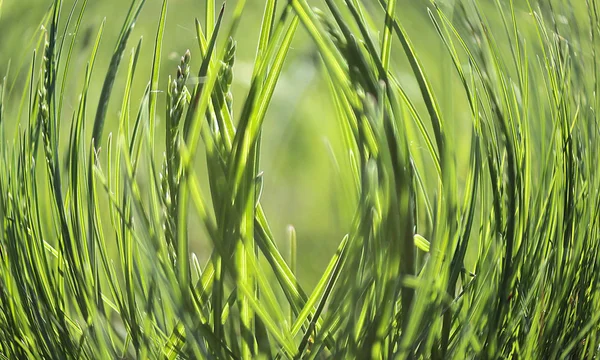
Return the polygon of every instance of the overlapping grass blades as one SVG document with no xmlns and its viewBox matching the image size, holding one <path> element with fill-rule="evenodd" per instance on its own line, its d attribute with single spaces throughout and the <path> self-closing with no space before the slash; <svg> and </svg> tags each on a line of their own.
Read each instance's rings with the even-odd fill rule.
<svg viewBox="0 0 600 360">
<path fill-rule="evenodd" d="M 428 4 L 431 29 L 446 52 L 439 60 L 453 70 L 446 91 L 466 106 L 460 119 L 441 105 L 443 97 L 432 70 L 423 59 L 430 44 L 418 44 L 403 23 L 398 2 L 381 0 L 376 10 L 357 0 L 326 0 L 321 10 L 310 7 L 306 0 L 265 1 L 251 83 L 245 98 L 234 98 L 231 89 L 236 53 L 236 34 L 246 3 L 237 1 L 231 20 L 209 0 L 203 20 L 196 20 L 198 49 L 186 51 L 170 76 L 160 76 L 160 63 L 169 1 L 162 2 L 148 84 L 139 104 L 131 104 L 133 80 L 145 76 L 138 71 L 142 42 L 131 48 L 126 69 L 119 66 L 145 0 L 131 2 L 101 88 L 98 105 L 90 117 L 90 86 L 104 28 L 103 22 L 90 53 L 78 104 L 71 114 L 63 105 L 76 36 L 84 18 L 87 1 L 75 1 L 60 30 L 62 1 L 55 1 L 39 39 L 44 39 L 33 56 L 17 119 L 7 118 L 8 75 L 0 85 L 0 212 L 2 219 L 0 245 L 0 353 L 6 358 L 281 358 L 300 359 L 353 358 L 596 358 L 599 347 L 600 171 L 596 157 L 599 135 L 597 116 L 599 18 L 596 0 L 586 0 L 587 21 L 569 1 L 495 2 L 489 6 L 470 0 Z M 262 207 L 261 141 L 267 113 L 295 35 L 306 31 L 319 53 L 342 135 L 345 161 L 350 167 L 346 197 L 358 199 L 352 224 L 313 289 L 304 289 L 296 279 L 297 258 L 295 229 L 290 230 L 291 257 L 279 250 Z M 212 245 L 206 265 L 190 252 L 189 219 L 200 220 Z M 125 95 L 120 105 L 110 99 L 121 73 Z M 207 172 L 211 194 L 202 194 L 198 171 Z M 207 169 L 194 168 L 200 145 L 205 149 Z M 157 119 L 165 114 L 164 137 L 157 136 Z M 6 133 L 6 122 L 19 122 L 14 138 Z M 196 73 L 189 65 L 196 55 L 202 62 Z M 158 138 L 164 139 L 164 155 L 156 154 Z M 471 132 L 457 134 L 453 127 L 466 124 Z M 75 37 L 66 45 L 63 35 L 72 28 Z M 160 109 L 159 90 L 165 89 L 165 109 Z M 415 88 L 401 79 L 400 73 L 409 73 Z M 111 106 L 119 107 L 117 122 L 111 120 Z M 241 101 L 240 114 L 233 114 L 233 101 Z M 63 122 L 69 125 L 69 134 L 59 134 Z M 468 149 L 469 157 L 460 157 L 459 146 Z"/>
</svg>

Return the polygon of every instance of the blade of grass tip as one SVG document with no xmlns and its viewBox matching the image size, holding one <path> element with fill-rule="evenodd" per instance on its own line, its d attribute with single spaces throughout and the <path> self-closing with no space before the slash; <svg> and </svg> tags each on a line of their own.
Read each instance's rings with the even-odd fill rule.
<svg viewBox="0 0 600 360">
<path fill-rule="evenodd" d="M 92 139 L 95 139 L 94 146 L 101 144 L 102 133 L 104 126 L 104 122 L 107 114 L 109 101 L 112 94 L 112 89 L 115 81 L 118 68 L 125 50 L 127 41 L 132 31 L 141 10 L 147 0 L 141 0 L 137 6 L 135 6 L 137 0 L 132 0 L 131 4 L 121 31 L 117 45 L 112 55 L 111 59 L 102 88 L 96 112 L 92 134 Z"/>
<path fill-rule="evenodd" d="M 259 49 L 257 50 L 256 59 L 253 70 L 252 79 L 255 79 L 259 74 L 263 61 L 267 61 L 266 58 L 271 45 L 271 39 L 275 38 L 279 39 L 286 26 L 286 20 L 291 10 L 291 6 L 287 5 L 280 14 L 280 17 L 275 26 L 274 21 L 276 1 L 272 4 L 268 3 L 263 16 L 263 23 L 261 26 L 261 40 L 259 40 Z M 223 95 L 219 95 L 216 107 L 222 109 L 221 114 L 223 116 L 218 116 L 216 120 L 220 121 L 219 126 L 225 129 L 224 135 L 225 139 L 225 147 L 228 153 L 232 147 L 232 140 L 235 135 L 235 129 L 231 117 L 232 117 L 230 100 L 226 100 L 228 95 L 224 94 L 225 100 L 223 103 Z M 234 42 L 231 47 L 231 54 L 234 54 L 236 45 Z M 232 61 L 225 61 L 231 68 Z M 257 173 L 259 171 L 257 162 Z M 258 144 L 261 142 L 259 137 Z M 224 123 L 222 127 L 220 123 Z M 260 153 L 260 148 L 257 152 Z M 233 60 L 235 58 L 229 57 Z"/>
<path fill-rule="evenodd" d="M 31 49 L 34 42 L 37 37 L 36 46 L 32 48 L 39 49 L 41 44 L 43 44 L 44 36 L 53 11 L 47 11 L 42 19 L 38 24 L 37 29 L 40 29 L 34 32 L 27 43 L 24 48 L 27 49 Z M 23 67 L 26 63 L 24 60 L 18 67 L 15 74 L 14 78 L 9 88 L 8 93 L 12 94 L 14 88 L 18 82 L 20 78 L 18 75 L 20 74 Z M 52 9 L 52 7 L 49 8 Z"/>
<path fill-rule="evenodd" d="M 102 36 L 106 20 L 105 18 L 103 20 L 97 34 L 96 38 L 86 69 L 85 83 L 81 94 L 79 106 L 77 113 L 76 120 L 72 125 L 72 136 L 69 145 L 70 154 L 69 152 L 70 162 L 69 161 L 73 184 L 75 187 L 79 179 L 78 173 L 78 163 L 80 150 L 79 146 L 81 135 L 82 127 L 85 121 L 85 111 L 87 104 L 87 100 L 89 87 L 98 49 Z M 77 190 L 73 190 L 74 201 L 77 202 Z"/>
<path fill-rule="evenodd" d="M 328 33 L 323 28 L 308 4 L 305 0 L 291 0 L 291 3 L 296 13 L 315 42 L 323 59 L 325 64 L 336 80 L 336 82 L 340 83 L 344 89 L 348 89 L 350 86 L 350 80 L 348 76 L 348 72 L 343 65 L 345 62 L 338 51 L 331 51 L 336 48 L 332 41 L 329 37 L 323 35 Z"/>
<path fill-rule="evenodd" d="M 381 49 L 381 60 L 384 70 L 388 71 L 389 69 L 391 54 L 392 37 L 393 21 L 395 17 L 396 0 L 389 0 L 387 5 L 385 19 L 385 26 L 382 40 Z"/>
<path fill-rule="evenodd" d="M 473 97 L 471 94 L 472 88 L 470 87 L 467 79 L 459 56 L 451 36 L 451 31 L 455 29 L 449 29 L 448 22 L 450 21 L 445 15 L 436 3 L 433 3 L 436 9 L 436 13 L 441 20 L 441 24 L 435 16 L 432 10 L 428 9 L 428 15 L 438 35 L 444 44 L 447 51 L 451 57 L 455 69 L 460 78 L 463 88 L 466 92 L 470 107 L 473 109 L 475 105 L 473 103 Z M 458 41 L 463 41 L 459 37 Z"/>
<path fill-rule="evenodd" d="M 204 59 L 207 49 L 207 44 L 206 37 L 203 32 L 201 23 L 196 17 L 195 21 L 196 35 L 197 36 L 198 44 L 202 56 Z M 208 38 L 211 39 L 212 35 Z"/>
<path fill-rule="evenodd" d="M 267 0 L 265 4 L 265 8 L 263 14 L 263 18 L 261 23 L 261 27 L 259 41 L 257 48 L 257 52 L 254 65 L 253 78 L 256 76 L 262 62 L 271 38 L 277 2 L 277 0 Z"/>
<path fill-rule="evenodd" d="M 252 101 L 248 101 L 245 105 L 234 141 L 233 148 L 231 154 L 233 160 L 232 165 L 235 164 L 233 177 L 235 186 L 233 190 L 234 195 L 237 191 L 236 187 L 240 183 L 245 165 L 249 160 L 249 153 L 241 150 L 254 145 L 265 116 L 275 88 L 281 72 L 297 27 L 299 23 L 298 17 L 294 17 L 291 22 L 280 46 L 274 55 L 274 61 L 270 68 L 266 77 L 264 87 L 257 96 L 258 102 L 252 110 Z M 266 70 L 266 62 L 260 71 L 260 74 L 264 74 Z M 270 51 L 275 51 L 277 47 L 273 47 Z"/>
<path fill-rule="evenodd" d="M 73 49 L 74 49 L 75 41 L 77 38 L 84 13 L 87 6 L 87 0 L 84 0 L 81 6 L 79 13 L 68 50 L 67 57 L 63 72 L 63 76 L 59 98 L 59 103 L 57 115 L 60 119 L 62 114 L 63 102 L 65 97 L 64 93 L 66 88 L 67 75 L 70 67 Z M 76 0 L 71 11 L 71 14 L 74 10 L 76 5 L 78 4 L 79 0 Z M 65 28 L 65 32 L 62 37 L 66 37 L 67 32 L 68 28 Z M 70 13 L 69 18 L 72 17 Z"/>
<path fill-rule="evenodd" d="M 69 33 L 68 30 L 72 20 L 77 5 L 79 0 L 75 0 L 73 4 L 65 22 L 63 32 L 61 36 L 61 41 L 59 47 L 58 45 L 57 54 L 57 64 L 61 63 L 60 59 L 61 59 L 62 50 L 64 49 L 64 45 Z M 66 72 L 68 72 L 68 68 L 64 67 L 63 72 L 66 76 Z"/>
<path fill-rule="evenodd" d="M 154 135 L 156 116 L 157 96 L 159 91 L 158 87 L 160 68 L 160 63 L 162 51 L 162 45 L 166 20 L 168 0 L 163 0 L 158 29 L 154 46 L 154 51 L 150 84 L 151 89 L 150 93 L 149 108 L 149 119 L 150 141 L 150 148 L 154 150 Z"/>
<path fill-rule="evenodd" d="M 348 44 L 357 49 L 361 46 L 365 47 L 366 51 L 370 58 L 371 62 L 368 62 L 367 58 L 361 50 L 354 51 L 356 59 L 352 63 L 356 66 L 364 67 L 364 71 L 363 75 L 370 76 L 369 84 L 375 84 L 377 80 L 381 80 L 387 85 L 386 90 L 388 96 L 391 100 L 395 98 L 394 94 L 391 90 L 388 77 L 387 72 L 384 68 L 378 55 L 376 47 L 371 38 L 370 33 L 366 26 L 364 18 L 358 3 L 347 0 L 345 2 L 357 25 L 362 36 L 361 45 L 357 44 L 356 36 L 347 25 L 339 9 L 332 0 L 327 0 L 326 2 L 341 31 L 344 35 Z M 374 94 L 379 90 L 375 88 L 370 89 L 364 89 Z M 374 72 L 369 68 L 375 67 Z M 374 73 L 378 75 L 376 80 Z"/>
<path fill-rule="evenodd" d="M 211 38 L 212 34 L 215 29 L 215 0 L 206 0 L 205 3 L 206 8 L 205 11 L 205 33 L 207 38 Z"/>
<path fill-rule="evenodd" d="M 294 17 L 286 32 L 283 40 L 278 51 L 275 55 L 275 59 L 264 82 L 265 87 L 259 97 L 260 101 L 258 109 L 255 129 L 260 129 L 269 103 L 273 94 L 274 89 L 280 75 L 283 63 L 286 57 L 299 22 L 297 16 Z M 271 52 L 275 50 L 275 46 L 270 47 L 270 41 L 273 28 L 273 20 L 275 13 L 276 1 L 270 1 L 266 4 L 261 33 L 261 37 L 259 43 L 259 47 L 256 59 L 253 78 L 257 78 L 265 71 L 267 65 L 266 61 L 273 56 Z M 287 12 L 288 8 L 286 8 L 279 23 L 283 25 L 287 16 Z M 260 131 L 258 130 L 258 138 L 256 142 L 258 145 L 257 157 L 260 152 Z"/>
<path fill-rule="evenodd" d="M 439 107 L 423 68 L 412 44 L 410 41 L 406 32 L 396 19 L 392 18 L 388 21 L 391 21 L 395 32 L 400 41 L 409 61 L 409 63 L 418 83 L 419 87 L 432 122 L 439 155 L 443 159 L 445 151 L 444 143 L 445 145 L 444 132 Z M 388 6 L 385 0 L 379 0 L 380 5 L 386 10 Z M 445 161 L 441 161 L 442 166 Z"/>
<path fill-rule="evenodd" d="M 191 156 L 183 160 L 188 165 L 191 161 L 198 143 L 199 137 L 202 136 L 208 146 L 212 140 L 204 136 L 206 132 L 202 121 L 200 121 L 209 105 L 213 89 L 218 77 L 218 72 L 214 71 L 206 77 L 206 81 L 201 84 L 204 91 L 198 91 L 199 88 L 196 89 L 194 99 L 186 117 L 184 129 L 184 138 L 189 147 Z M 228 33 L 228 37 L 232 37 L 236 30 L 241 19 L 241 14 L 245 5 L 245 1 L 240 1 L 237 4 Z M 219 24 L 224 11 L 224 5 L 222 6 L 218 22 Z M 218 54 L 224 54 L 227 44 L 226 43 Z M 220 28 L 217 24 L 216 28 Z M 213 38 L 216 36 L 213 33 Z"/>
<path fill-rule="evenodd" d="M 191 101 L 189 110 L 184 121 L 183 132 L 183 138 L 186 143 L 191 144 L 188 140 L 191 132 L 193 123 L 198 121 L 196 118 L 204 115 L 204 112 L 208 106 L 208 94 L 203 94 L 206 92 L 212 92 L 218 73 L 207 78 L 208 72 L 215 49 L 217 38 L 222 23 L 225 7 L 224 3 L 218 16 L 214 31 L 211 36 L 206 51 L 203 55 L 203 60 L 200 68 L 198 72 L 198 79 L 201 81 L 197 84 L 193 94 L 193 100 Z M 201 52 L 204 47 L 203 41 L 203 37 L 200 31 L 200 27 L 196 26 Z M 194 148 L 190 146 L 190 154 L 194 154 Z M 206 105 L 201 101 L 206 98 Z M 212 79 L 212 84 L 207 83 Z M 203 105 L 201 110 L 199 105 Z"/>
<path fill-rule="evenodd" d="M 149 95 L 150 89 L 149 84 L 145 88 L 143 97 L 139 107 L 130 138 L 128 148 L 126 155 L 128 155 L 131 161 L 132 169 L 126 168 L 131 173 L 127 176 L 133 176 L 137 173 L 137 169 L 139 164 L 139 158 L 143 144 L 141 134 L 142 123 L 142 119 L 144 116 L 144 110 L 147 109 L 147 104 L 149 100 Z"/>
<path fill-rule="evenodd" d="M 23 111 L 26 99 L 28 99 L 28 129 L 26 137 L 27 144 L 30 148 L 31 153 L 35 156 L 37 153 L 38 132 L 39 122 L 34 121 L 33 114 L 36 105 L 34 105 L 36 98 L 34 95 L 34 83 L 36 67 L 36 52 L 34 49 L 32 58 L 31 67 L 22 93 L 17 115 L 17 121 L 21 121 Z M 18 138 L 18 132 L 16 132 L 14 138 Z"/>
<path fill-rule="evenodd" d="M 219 76 L 212 95 L 212 101 L 207 116 L 210 118 L 216 118 L 217 125 L 213 130 L 212 134 L 221 149 L 216 160 L 209 152 L 208 155 L 212 160 L 209 166 L 209 172 L 214 174 L 215 170 L 211 168 L 221 169 L 224 168 L 224 153 L 229 153 L 235 131 L 232 119 L 232 96 L 230 89 L 233 77 L 233 68 L 237 44 L 230 36 L 227 41 L 226 49 L 224 57 L 218 62 L 218 70 Z M 202 54 L 205 56 L 207 45 L 202 33 L 201 28 L 196 19 L 196 27 Z M 215 177 L 211 176 L 211 188 L 215 186 L 214 184 Z M 222 202 L 217 199 L 213 199 L 213 204 L 219 204 Z M 215 209 L 215 213 L 220 213 L 219 209 Z M 214 192 L 213 197 L 218 196 Z"/>
<path fill-rule="evenodd" d="M 48 60 L 46 77 L 48 78 L 47 83 L 47 105 L 50 107 L 51 111 L 55 111 L 55 90 L 56 82 L 58 74 L 58 53 L 59 49 L 57 49 L 58 33 L 58 29 L 61 11 L 62 9 L 62 0 L 55 0 L 53 7 L 54 9 L 48 37 L 49 40 L 45 55 Z M 58 134 L 56 113 L 51 115 L 53 125 L 53 135 L 56 147 L 57 146 Z"/>
</svg>

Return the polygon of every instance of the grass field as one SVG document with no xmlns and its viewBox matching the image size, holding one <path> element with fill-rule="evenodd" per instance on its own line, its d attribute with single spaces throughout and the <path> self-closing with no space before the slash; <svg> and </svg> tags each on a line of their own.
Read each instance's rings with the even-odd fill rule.
<svg viewBox="0 0 600 360">
<path fill-rule="evenodd" d="M 0 217 L 0 355 L 5 358 L 327 359 L 457 358 L 596 359 L 600 350 L 600 192 L 598 98 L 600 20 L 596 0 L 455 0 L 418 2 L 397 0 L 249 1 L 144 1 L 33 0 L 26 6 L 15 0 L 0 1 Z"/>
</svg>

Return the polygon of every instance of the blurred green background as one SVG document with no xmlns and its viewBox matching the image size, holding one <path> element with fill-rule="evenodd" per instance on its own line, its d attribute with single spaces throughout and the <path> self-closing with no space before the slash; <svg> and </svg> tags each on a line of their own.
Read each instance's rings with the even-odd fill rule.
<svg viewBox="0 0 600 360">
<path fill-rule="evenodd" d="M 343 146 L 326 80 L 315 48 L 303 28 L 298 30 L 264 125 L 261 168 L 264 173 L 264 187 L 261 200 L 278 244 L 284 253 L 290 252 L 286 233 L 288 224 L 295 226 L 298 236 L 298 275 L 301 282 L 310 287 L 316 282 L 342 237 L 349 231 L 356 200 L 348 168 L 347 154 Z M 456 134 L 459 166 L 467 166 L 470 137 L 470 117 L 464 96 L 452 96 L 458 84 L 426 11 L 427 1 L 401 0 L 398 6 L 398 16 L 411 37 L 433 85 L 440 98 L 443 111 Z M 130 4 L 129 0 L 89 1 L 78 38 L 67 84 L 64 113 L 61 122 L 62 139 L 65 146 L 71 117 L 82 86 L 85 67 L 98 30 L 104 19 L 106 26 L 94 72 L 87 114 L 94 113 L 105 73 L 123 20 Z M 13 87 L 8 100 L 7 118 L 13 123 L 5 125 L 13 129 L 17 121 L 18 102 L 26 80 L 36 42 L 35 34 L 51 4 L 50 0 L 4 0 L 0 17 L 0 74 L 6 74 L 10 62 L 9 84 Z M 193 18 L 204 19 L 204 0 L 169 0 L 159 88 L 165 91 L 168 75 L 174 75 L 180 56 L 189 48 L 192 53 L 192 70 L 197 72 L 200 62 Z M 234 117 L 242 105 L 248 90 L 264 3 L 260 0 L 248 0 L 236 38 L 238 50 L 234 72 Z M 148 0 L 127 46 L 133 48 L 141 36 L 145 39 L 136 75 L 131 110 L 137 110 L 150 76 L 153 46 L 162 0 Z M 422 107 L 418 90 L 399 44 L 394 42 L 394 71 L 417 106 Z M 126 57 L 122 62 L 105 129 L 106 134 L 115 129 L 127 62 Z M 192 217 L 189 230 L 194 250 L 202 260 L 209 256 L 210 243 L 197 219 Z M 427 187 L 434 192 L 437 185 L 432 167 L 420 138 L 413 138 L 410 145 L 414 153 L 422 157 L 415 160 L 431 170 L 425 180 Z M 383 13 L 377 1 L 365 4 L 378 25 L 371 35 L 377 39 L 383 26 Z M 210 198 L 204 170 L 203 156 L 198 156 L 198 175 L 203 177 L 205 198 Z M 229 21 L 235 5 L 234 1 L 227 3 L 225 21 Z M 63 23 L 74 1 L 66 0 L 63 6 Z M 431 231 L 423 223 L 418 232 L 426 236 Z M 162 145 L 162 129 L 157 132 L 157 143 Z M 313 0 L 313 5 L 325 9 L 324 4 Z M 106 218 L 107 234 L 111 234 L 110 223 Z M 158 99 L 164 103 L 165 95 L 162 91 Z M 157 155 L 163 150 L 156 148 Z"/>
</svg>

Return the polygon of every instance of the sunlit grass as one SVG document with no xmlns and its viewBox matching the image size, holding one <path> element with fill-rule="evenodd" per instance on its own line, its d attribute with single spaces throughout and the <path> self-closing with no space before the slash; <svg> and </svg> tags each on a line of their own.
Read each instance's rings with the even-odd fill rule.
<svg viewBox="0 0 600 360">
<path fill-rule="evenodd" d="M 206 13 L 195 24 L 198 40 L 168 75 L 160 69 L 169 2 L 164 0 L 152 45 L 130 38 L 145 0 L 132 1 L 102 80 L 98 104 L 88 98 L 105 25 L 99 26 L 84 74 L 70 73 L 76 35 L 70 38 L 65 33 L 79 34 L 87 0 L 79 0 L 69 10 L 56 0 L 34 41 L 40 39 L 32 60 L 21 66 L 30 72 L 20 103 L 7 103 L 6 94 L 12 89 L 10 76 L 3 78 L 0 89 L 0 213 L 3 221 L 0 242 L 0 353 L 6 358 L 280 358 L 301 359 L 344 358 L 596 358 L 599 350 L 600 282 L 600 172 L 598 166 L 598 40 L 600 20 L 595 0 L 574 9 L 570 1 L 497 2 L 483 10 L 477 1 L 430 2 L 428 15 L 444 51 L 448 78 L 460 84 L 441 93 L 408 32 L 395 15 L 401 5 L 380 0 L 377 10 L 357 0 L 326 0 L 320 10 L 302 0 L 266 1 L 248 94 L 233 99 L 231 89 L 240 21 L 245 12 L 245 1 L 236 2 L 230 19 L 212 0 L 207 0 Z M 262 134 L 265 118 L 293 41 L 299 32 L 308 34 L 319 54 L 337 120 L 343 138 L 344 150 L 335 164 L 349 164 L 339 196 L 357 199 L 352 223 L 313 289 L 302 288 L 296 277 L 299 253 L 294 228 L 288 230 L 289 253 L 277 247 L 260 195 L 267 192 L 260 169 Z M 206 264 L 190 251 L 190 224 L 199 221 L 213 244 Z M 67 77 L 82 76 L 79 103 L 73 110 L 65 108 Z M 469 105 L 461 119 L 443 109 L 443 98 Z M 133 80 L 146 77 L 147 87 L 140 102 L 132 96 Z M 418 97 L 398 77 L 407 71 L 418 88 Z M 117 121 L 107 121 L 109 105 L 120 107 Z M 152 64 L 150 77 L 137 71 L 142 61 Z M 466 122 L 471 132 L 457 134 L 451 126 Z M 139 57 L 143 45 L 153 47 L 153 58 Z M 209 192 L 203 191 L 199 174 L 208 174 Z M 7 116 L 6 106 L 16 106 L 17 119 Z M 197 156 L 206 156 L 206 167 L 195 167 Z M 193 57 L 201 60 L 198 70 L 190 66 Z M 164 106 L 158 99 L 161 89 L 166 89 Z M 470 150 L 468 158 L 459 155 L 459 148 Z M 233 113 L 234 101 L 241 101 L 240 111 Z M 70 132 L 59 133 L 66 121 Z"/>
</svg>

